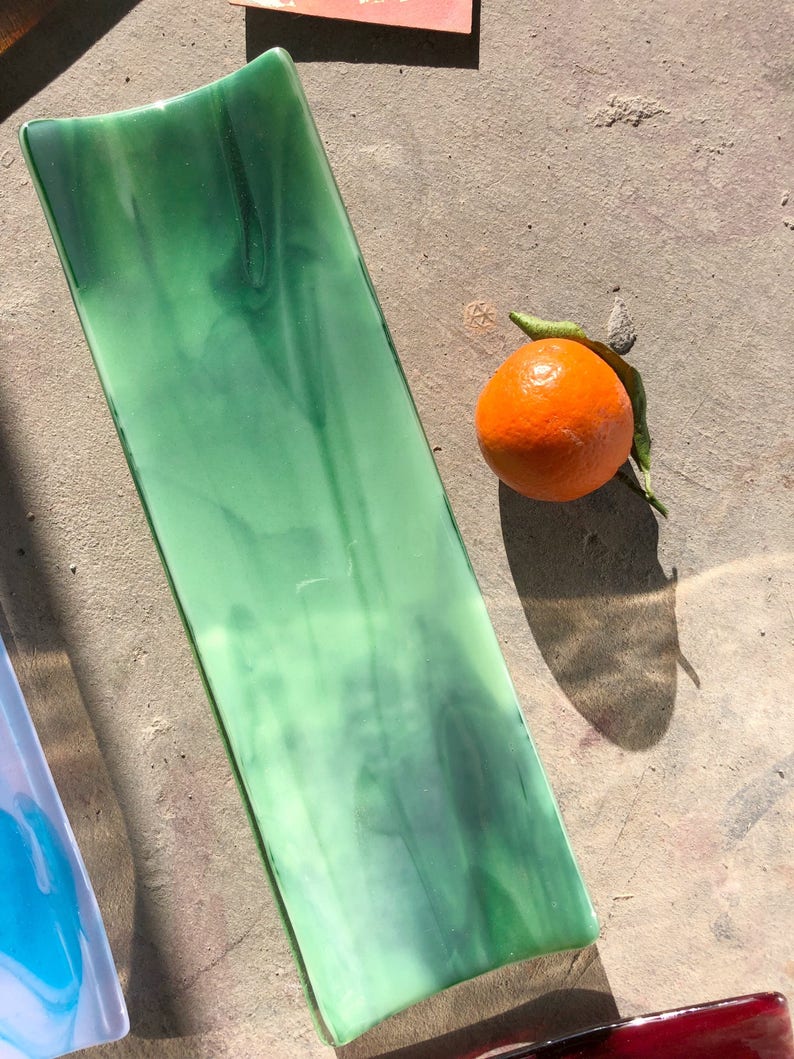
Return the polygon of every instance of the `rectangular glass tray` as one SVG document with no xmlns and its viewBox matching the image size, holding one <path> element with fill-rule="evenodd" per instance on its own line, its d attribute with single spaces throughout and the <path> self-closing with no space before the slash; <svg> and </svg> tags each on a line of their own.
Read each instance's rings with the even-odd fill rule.
<svg viewBox="0 0 794 1059">
<path fill-rule="evenodd" d="M 468 34 L 472 29 L 472 0 L 231 0 L 237 4 L 274 10 L 298 15 L 323 17 Z"/>
<path fill-rule="evenodd" d="M 461 1056 L 457 1059 L 794 1059 L 794 1037 L 786 998 L 778 993 L 760 993 L 627 1019 L 540 1044 L 508 1048 L 501 1047 L 483 1054 Z"/>
<path fill-rule="evenodd" d="M 97 903 L 73 834 L 56 789 L 4 644 L 0 639 L 0 1059 L 53 1059 L 78 1049 L 119 1039 L 128 1031 L 127 1013 Z"/>
<path fill-rule="evenodd" d="M 596 919 L 531 740 L 370 281 L 290 58 L 275 49 L 219 82 L 165 103 L 115 115 L 31 122 L 20 136 L 123 445 L 245 800 L 321 1034 L 335 1043 L 347 1042 L 390 1014 L 455 983 L 512 961 L 589 944 L 597 934 Z"/>
</svg>

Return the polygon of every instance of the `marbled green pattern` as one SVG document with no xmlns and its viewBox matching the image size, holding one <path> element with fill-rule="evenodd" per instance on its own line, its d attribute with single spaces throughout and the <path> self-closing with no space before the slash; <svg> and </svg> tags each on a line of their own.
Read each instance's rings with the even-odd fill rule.
<svg viewBox="0 0 794 1059">
<path fill-rule="evenodd" d="M 275 50 L 217 84 L 164 104 L 108 117 L 31 122 L 21 136 L 115 420 L 235 768 L 313 1002 L 333 1042 L 346 1042 L 388 1015 L 451 984 L 520 958 L 588 944 L 597 934 L 594 915 L 531 741 L 358 248 L 291 63 Z"/>
</svg>

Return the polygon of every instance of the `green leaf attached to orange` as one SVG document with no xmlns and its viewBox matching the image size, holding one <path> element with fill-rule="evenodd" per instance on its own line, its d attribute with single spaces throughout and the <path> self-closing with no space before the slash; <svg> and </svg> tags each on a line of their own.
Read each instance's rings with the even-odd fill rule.
<svg viewBox="0 0 794 1059">
<path fill-rule="evenodd" d="M 590 339 L 579 325 L 570 321 L 547 321 L 532 315 L 510 312 L 510 319 L 527 335 L 534 341 L 547 338 L 564 338 L 580 342 L 595 353 L 613 369 L 623 384 L 630 398 L 634 419 L 634 432 L 631 454 L 642 475 L 643 487 L 637 486 L 635 482 L 621 471 L 617 475 L 624 483 L 644 497 L 650 505 L 667 518 L 668 509 L 656 496 L 651 486 L 651 439 L 647 423 L 647 402 L 645 388 L 639 371 L 608 346 Z"/>
</svg>

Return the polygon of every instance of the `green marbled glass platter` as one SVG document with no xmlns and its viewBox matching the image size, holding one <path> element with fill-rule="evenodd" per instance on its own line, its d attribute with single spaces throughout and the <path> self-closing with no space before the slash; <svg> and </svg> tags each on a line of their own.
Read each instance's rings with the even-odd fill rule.
<svg viewBox="0 0 794 1059">
<path fill-rule="evenodd" d="M 532 743 L 348 219 L 290 58 L 276 49 L 213 85 L 155 106 L 102 117 L 34 121 L 20 135 L 105 392 L 229 752 L 321 1032 L 335 1043 L 347 1042 L 390 1014 L 455 983 L 516 960 L 589 944 L 597 933 L 594 914 Z"/>
</svg>

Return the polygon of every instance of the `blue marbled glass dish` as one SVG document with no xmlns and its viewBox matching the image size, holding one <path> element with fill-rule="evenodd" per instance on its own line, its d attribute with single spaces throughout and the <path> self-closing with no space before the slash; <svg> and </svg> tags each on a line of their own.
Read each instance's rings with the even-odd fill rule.
<svg viewBox="0 0 794 1059">
<path fill-rule="evenodd" d="M 85 1047 L 118 1039 L 129 1030 L 128 1017 L 97 903 L 75 840 L 56 789 L 4 644 L 0 641 L 0 896 L 0 1059 L 51 1059 Z"/>
</svg>

